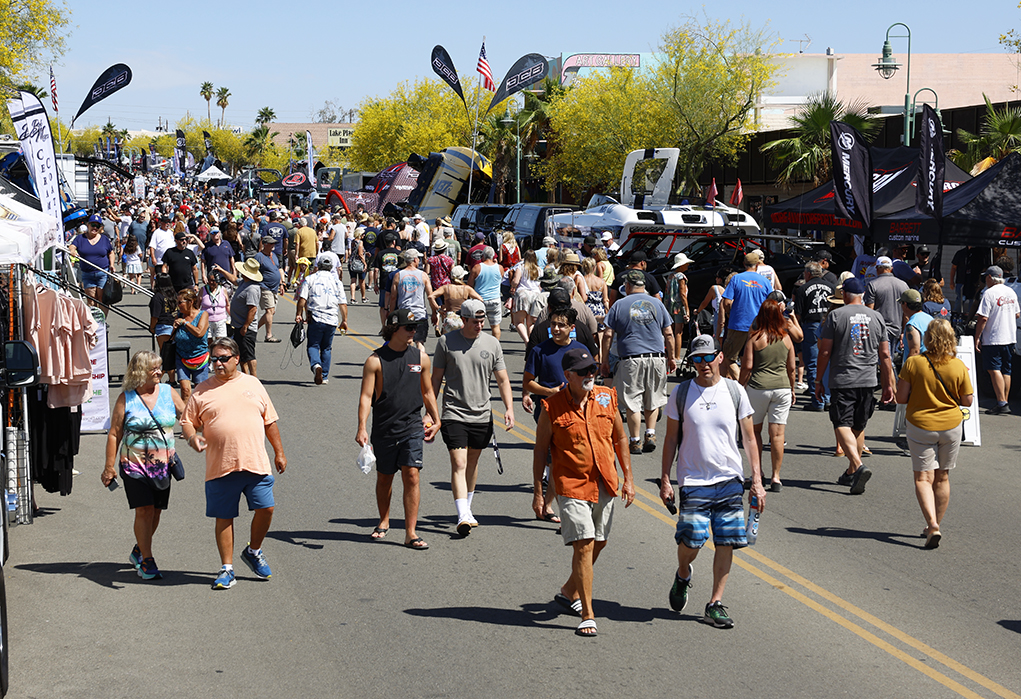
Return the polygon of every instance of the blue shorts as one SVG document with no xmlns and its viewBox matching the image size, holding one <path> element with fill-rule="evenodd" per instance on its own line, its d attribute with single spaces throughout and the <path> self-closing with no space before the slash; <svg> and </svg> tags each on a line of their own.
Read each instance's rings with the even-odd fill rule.
<svg viewBox="0 0 1021 699">
<path fill-rule="evenodd" d="M 165 336 L 169 336 L 173 334 L 174 329 L 172 325 L 166 324 L 157 324 L 154 330 L 154 334 L 156 337 Z"/>
<path fill-rule="evenodd" d="M 983 369 L 990 371 L 999 371 L 1004 375 L 1011 375 L 1013 356 L 1013 345 L 988 345 L 982 344 L 980 353 L 982 360 Z"/>
<path fill-rule="evenodd" d="M 186 380 L 191 382 L 194 386 L 209 378 L 211 362 L 207 362 L 202 368 L 194 370 L 187 368 L 180 357 L 177 357 L 175 361 L 176 375 L 178 381 Z"/>
<path fill-rule="evenodd" d="M 104 271 L 92 269 L 88 270 L 83 270 L 81 275 L 82 287 L 86 289 L 91 288 L 104 288 L 107 280 L 107 273 Z"/>
<path fill-rule="evenodd" d="M 708 541 L 711 526 L 714 545 L 740 548 L 747 545 L 746 532 L 743 504 L 743 481 L 737 478 L 706 486 L 687 486 L 679 489 L 678 500 L 679 518 L 674 539 L 678 545 L 683 544 L 689 548 L 700 549 Z"/>
<path fill-rule="evenodd" d="M 206 516 L 219 519 L 235 519 L 239 514 L 239 503 L 241 494 L 244 493 L 250 511 L 274 507 L 273 486 L 275 480 L 272 474 L 259 474 L 243 471 L 235 471 L 221 477 L 205 482 L 206 504 Z"/>
</svg>

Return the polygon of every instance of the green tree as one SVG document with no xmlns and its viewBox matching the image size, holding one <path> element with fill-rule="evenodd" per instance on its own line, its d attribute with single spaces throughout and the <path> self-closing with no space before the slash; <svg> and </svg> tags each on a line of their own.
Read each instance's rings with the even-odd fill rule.
<svg viewBox="0 0 1021 699">
<path fill-rule="evenodd" d="M 207 103 L 207 117 L 211 122 L 211 102 L 214 92 L 214 86 L 212 82 L 205 81 L 200 85 L 200 95 Z"/>
<path fill-rule="evenodd" d="M 228 88 L 224 87 L 219 87 L 216 92 L 217 104 L 221 109 L 221 118 L 219 123 L 222 128 L 225 124 L 225 109 L 227 108 L 231 94 Z"/>
<path fill-rule="evenodd" d="M 244 142 L 244 148 L 249 159 L 256 165 L 261 166 L 266 155 L 271 149 L 274 137 L 280 132 L 270 132 L 269 128 L 265 124 L 261 124 L 252 131 L 248 135 Z"/>
<path fill-rule="evenodd" d="M 1012 152 L 1021 152 L 1021 108 L 1004 106 L 999 109 L 995 108 L 987 96 L 983 94 L 987 109 L 983 124 L 978 134 L 972 134 L 960 128 L 957 132 L 958 137 L 965 146 L 965 151 L 951 150 L 948 154 L 952 161 L 966 171 L 971 171 L 978 163 L 987 158 L 998 161 Z"/>
<path fill-rule="evenodd" d="M 789 119 L 792 135 L 787 138 L 775 140 L 763 145 L 760 150 L 768 156 L 771 166 L 779 171 L 776 184 L 786 189 L 798 182 L 810 181 L 814 187 L 831 178 L 831 148 L 830 125 L 831 121 L 842 121 L 855 128 L 870 140 L 877 134 L 882 125 L 880 121 L 869 117 L 867 104 L 863 99 L 846 104 L 828 91 L 811 95 L 797 113 Z"/>
<path fill-rule="evenodd" d="M 41 101 L 48 97 L 47 91 L 40 87 L 34 84 L 25 82 L 13 86 L 15 90 L 27 92 L 34 95 L 36 97 Z"/>
<path fill-rule="evenodd" d="M 104 138 L 108 137 L 115 138 L 119 133 L 115 126 L 110 120 L 103 126 L 101 130 L 101 134 Z"/>
<path fill-rule="evenodd" d="M 10 88 L 33 72 L 41 70 L 49 60 L 63 56 L 71 11 L 65 4 L 52 2 L 48 0 L 0 0 L 0 88 Z"/>
<path fill-rule="evenodd" d="M 352 144 L 349 150 L 350 166 L 356 170 L 377 171 L 406 159 L 412 153 L 423 155 L 454 146 L 471 147 L 472 135 L 476 104 L 487 106 L 492 93 L 478 87 L 466 88 L 465 93 L 470 119 L 462 102 L 446 83 L 432 79 L 420 79 L 414 82 L 403 82 L 386 97 L 365 99 L 359 107 L 359 121 L 352 137 Z M 504 107 L 502 103 L 493 107 L 493 113 L 502 114 Z M 490 153 L 480 150 L 487 158 Z M 467 85 L 469 81 L 463 80 L 462 85 Z"/>
<path fill-rule="evenodd" d="M 648 99 L 655 87 L 650 75 L 625 68 L 612 68 L 605 71 L 594 71 L 575 80 L 570 90 L 551 100 L 545 108 L 549 118 L 551 147 L 536 169 L 550 185 L 561 184 L 577 197 L 599 191 L 606 192 L 617 191 L 626 154 L 636 149 L 673 144 L 664 142 L 664 125 L 671 120 L 671 111 L 662 102 Z"/>
<path fill-rule="evenodd" d="M 260 109 L 256 117 L 255 121 L 257 125 L 264 125 L 271 122 L 274 122 L 277 118 L 274 110 L 267 106 Z"/>
<path fill-rule="evenodd" d="M 706 16 L 702 20 L 690 16 L 683 25 L 664 34 L 660 43 L 661 61 L 654 69 L 651 99 L 669 110 L 669 118 L 664 124 L 658 145 L 671 145 L 680 149 L 676 180 L 677 192 L 699 193 L 698 178 L 708 161 L 733 162 L 747 143 L 755 126 L 753 108 L 762 92 L 775 84 L 780 65 L 771 53 L 779 44 L 779 38 L 765 29 L 754 29 L 746 21 L 734 26 L 728 21 L 713 20 Z"/>
<path fill-rule="evenodd" d="M 504 204 L 506 184 L 513 179 L 513 171 L 516 166 L 518 122 L 517 118 L 521 115 L 512 115 L 507 111 L 500 113 L 490 113 L 479 127 L 480 142 L 478 147 L 480 152 L 488 153 L 493 173 L 493 181 L 496 187 L 498 203 Z M 504 121 L 513 122 L 506 125 Z"/>
</svg>

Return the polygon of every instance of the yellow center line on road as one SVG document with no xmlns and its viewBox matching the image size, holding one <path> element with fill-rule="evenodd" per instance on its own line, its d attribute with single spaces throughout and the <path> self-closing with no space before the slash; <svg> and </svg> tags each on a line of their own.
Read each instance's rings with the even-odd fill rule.
<svg viewBox="0 0 1021 699">
<path fill-rule="evenodd" d="M 961 696 L 971 699 L 983 699 L 981 695 L 905 652 L 856 623 L 788 585 L 756 565 L 752 561 L 779 574 L 812 593 L 915 650 L 1004 699 L 1021 699 L 1021 696 L 869 613 L 750 548 L 737 550 L 734 560 L 737 565 L 776 589 L 784 593 Z M 648 500 L 652 506 L 636 498 L 634 505 L 671 527 L 676 527 L 676 520 L 667 514 L 658 495 L 636 485 L 636 494 Z M 534 443 L 534 432 L 521 424 L 510 433 L 527 443 Z M 357 333 L 350 333 L 346 336 L 371 350 L 377 349 Z M 504 413 L 494 408 L 493 413 L 502 419 Z"/>
</svg>

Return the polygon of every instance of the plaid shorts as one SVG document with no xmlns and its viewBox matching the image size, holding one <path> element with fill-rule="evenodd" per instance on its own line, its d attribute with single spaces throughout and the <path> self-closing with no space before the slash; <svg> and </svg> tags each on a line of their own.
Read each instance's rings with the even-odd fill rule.
<svg viewBox="0 0 1021 699">
<path fill-rule="evenodd" d="M 743 500 L 743 480 L 736 478 L 706 486 L 680 487 L 678 501 L 679 518 L 674 539 L 678 545 L 683 544 L 689 548 L 699 549 L 708 541 L 711 527 L 714 545 L 719 546 L 729 546 L 740 548 L 747 545 Z"/>
</svg>

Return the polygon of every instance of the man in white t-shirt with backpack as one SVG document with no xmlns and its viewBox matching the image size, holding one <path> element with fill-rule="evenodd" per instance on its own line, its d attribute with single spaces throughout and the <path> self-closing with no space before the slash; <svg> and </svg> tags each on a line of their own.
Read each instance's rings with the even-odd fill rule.
<svg viewBox="0 0 1021 699">
<path fill-rule="evenodd" d="M 688 354 L 697 371 L 695 379 L 680 383 L 667 402 L 667 426 L 663 451 L 660 495 L 669 508 L 675 500 L 670 474 L 676 460 L 676 477 L 680 489 L 677 500 L 678 522 L 675 535 L 679 566 L 669 594 L 670 606 L 679 613 L 686 606 L 695 559 L 712 532 L 715 548 L 711 597 L 702 621 L 717 628 L 731 628 L 733 623 L 721 601 L 733 559 L 733 550 L 747 545 L 743 504 L 744 478 L 743 463 L 736 443 L 739 427 L 751 469 L 751 495 L 757 498 L 759 511 L 764 507 L 765 491 L 762 485 L 760 454 L 755 445 L 752 422 L 753 411 L 744 388 L 735 381 L 721 376 L 722 352 L 711 335 L 699 335 L 692 342 Z"/>
<path fill-rule="evenodd" d="M 1021 316 L 1017 295 L 1012 289 L 1004 284 L 1004 271 L 995 265 L 985 269 L 984 278 L 986 287 L 978 307 L 975 340 L 976 351 L 980 353 L 983 368 L 989 373 L 997 402 L 996 406 L 987 410 L 987 414 L 998 415 L 1011 413 L 1008 402 L 1011 382 L 1012 364 L 1016 339 L 1017 318 Z"/>
</svg>

